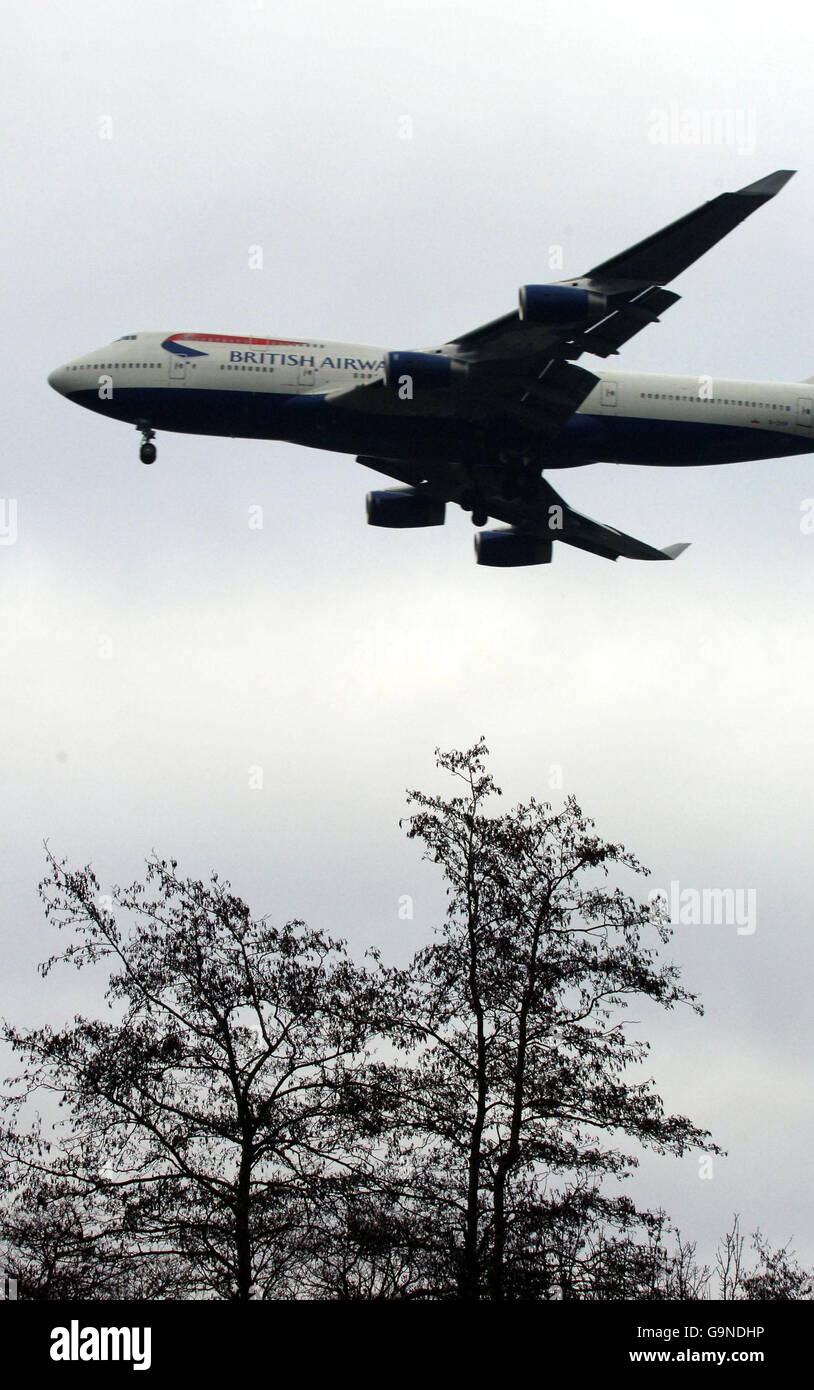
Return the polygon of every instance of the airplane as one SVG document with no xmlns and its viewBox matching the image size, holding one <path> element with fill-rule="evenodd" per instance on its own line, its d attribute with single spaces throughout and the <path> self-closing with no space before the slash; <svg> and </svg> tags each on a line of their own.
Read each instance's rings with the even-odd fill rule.
<svg viewBox="0 0 814 1390">
<path fill-rule="evenodd" d="M 374 526 L 400 528 L 442 525 L 448 502 L 468 510 L 477 529 L 475 552 L 480 566 L 511 567 L 549 563 L 556 540 L 609 559 L 674 560 L 688 545 L 654 547 L 572 510 L 543 474 L 595 462 L 680 466 L 774 458 L 814 451 L 814 380 L 786 383 L 587 369 L 575 363 L 584 353 L 607 359 L 681 298 L 664 287 L 779 191 L 796 171 L 779 170 L 737 191 L 721 194 L 628 249 L 573 279 L 521 287 L 518 309 L 435 348 L 394 350 L 342 342 L 194 332 L 132 333 L 55 369 L 47 380 L 63 396 L 98 413 L 134 424 L 141 435 L 140 460 L 154 463 L 156 430 L 276 440 L 356 455 L 358 462 L 403 485 L 367 494 L 367 521 Z M 484 530 L 491 517 L 504 526 Z"/>
</svg>

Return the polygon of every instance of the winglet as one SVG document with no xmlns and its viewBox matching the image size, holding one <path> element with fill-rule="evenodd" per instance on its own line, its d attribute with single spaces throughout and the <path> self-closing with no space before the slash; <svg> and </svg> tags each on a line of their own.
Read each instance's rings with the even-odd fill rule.
<svg viewBox="0 0 814 1390">
<path fill-rule="evenodd" d="M 661 552 L 666 559 L 674 560 L 688 548 L 691 543 L 677 543 L 663 548 Z"/>
<path fill-rule="evenodd" d="M 774 196 L 781 190 L 794 174 L 796 170 L 779 170 L 753 183 L 738 190 L 738 195 L 745 195 L 768 199 Z"/>
</svg>

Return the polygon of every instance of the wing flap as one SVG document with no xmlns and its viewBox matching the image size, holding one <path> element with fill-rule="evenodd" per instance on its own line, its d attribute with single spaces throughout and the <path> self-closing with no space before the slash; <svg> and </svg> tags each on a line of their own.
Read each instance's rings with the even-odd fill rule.
<svg viewBox="0 0 814 1390">
<path fill-rule="evenodd" d="M 656 287 L 650 287 L 588 329 L 572 341 L 577 354 L 587 352 L 604 357 L 617 353 L 621 347 L 645 327 L 660 321 L 660 315 L 680 299 L 679 294 Z"/>
<path fill-rule="evenodd" d="M 528 426 L 541 442 L 552 439 L 556 436 L 598 383 L 599 378 L 592 372 L 567 362 L 554 358 L 546 361 L 540 370 L 532 374 L 505 374 L 505 367 L 497 364 L 479 364 L 471 380 L 458 390 L 465 402 L 468 389 L 491 411 L 501 408 Z"/>
</svg>

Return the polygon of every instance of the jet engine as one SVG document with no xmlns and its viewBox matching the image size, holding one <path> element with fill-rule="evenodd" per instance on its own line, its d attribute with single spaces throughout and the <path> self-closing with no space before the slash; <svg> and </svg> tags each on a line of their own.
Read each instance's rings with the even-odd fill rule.
<svg viewBox="0 0 814 1390">
<path fill-rule="evenodd" d="M 410 528 L 443 525 L 445 520 L 445 502 L 426 493 L 419 492 L 412 488 L 399 488 L 367 493 L 366 504 L 368 525 L 393 528 Z"/>
<path fill-rule="evenodd" d="M 495 567 L 516 567 L 549 563 L 552 558 L 552 541 L 525 534 L 511 529 L 479 531 L 475 537 L 476 562 L 480 565 Z"/>
<path fill-rule="evenodd" d="M 398 389 L 402 384 L 402 379 L 406 377 L 410 380 L 412 391 L 448 387 L 455 378 L 463 378 L 467 371 L 466 364 L 439 353 L 429 353 L 413 351 L 391 351 L 384 354 L 384 377 L 387 388 Z"/>
<path fill-rule="evenodd" d="M 527 285 L 520 288 L 519 295 L 519 316 L 522 321 L 560 326 L 581 323 L 599 318 L 606 312 L 607 304 L 605 296 L 596 292 L 575 287 L 556 285 Z"/>
</svg>

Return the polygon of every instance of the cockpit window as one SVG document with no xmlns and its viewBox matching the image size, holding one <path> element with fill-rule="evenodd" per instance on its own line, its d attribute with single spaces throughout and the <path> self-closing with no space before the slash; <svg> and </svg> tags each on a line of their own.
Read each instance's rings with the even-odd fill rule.
<svg viewBox="0 0 814 1390">
<path fill-rule="evenodd" d="M 114 341 L 125 341 L 136 340 L 137 336 L 135 333 L 131 335 L 125 335 Z"/>
</svg>

